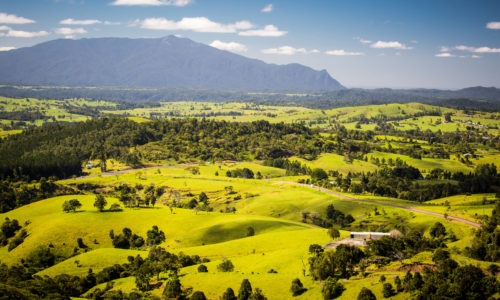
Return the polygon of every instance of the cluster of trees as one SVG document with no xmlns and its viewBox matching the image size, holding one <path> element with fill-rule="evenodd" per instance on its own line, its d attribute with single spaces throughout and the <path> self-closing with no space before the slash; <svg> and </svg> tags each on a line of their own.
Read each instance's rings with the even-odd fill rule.
<svg viewBox="0 0 500 300">
<path fill-rule="evenodd" d="M 181 253 L 177 255 L 170 253 L 159 247 L 153 247 L 149 252 L 148 257 L 144 259 L 139 255 L 135 257 L 129 256 L 126 264 L 109 266 L 96 274 L 90 269 L 86 275 L 80 277 L 63 274 L 54 277 L 44 276 L 36 276 L 35 273 L 56 263 L 61 260 L 50 247 L 41 247 L 26 258 L 23 265 L 8 266 L 0 263 L 0 294 L 9 299 L 69 299 L 69 297 L 78 297 L 96 285 L 109 282 L 104 290 L 96 289 L 90 297 L 94 299 L 142 299 L 151 297 L 147 292 L 152 288 L 151 279 L 163 272 L 171 272 L 175 274 L 179 268 L 202 263 L 200 257 L 196 255 L 190 256 Z M 137 288 L 142 292 L 133 292 L 129 295 L 116 291 L 110 291 L 112 285 L 111 281 L 119 278 L 123 278 L 135 275 Z M 203 259 L 204 263 L 209 260 Z M 166 284 L 169 285 L 169 279 Z"/>
<path fill-rule="evenodd" d="M 151 160 L 176 159 L 199 159 L 204 161 L 232 159 L 243 160 L 252 158 L 265 159 L 277 153 L 284 153 L 288 155 L 313 156 L 321 152 L 321 139 L 317 132 L 298 124 L 271 124 L 265 121 L 258 121 L 250 123 L 233 123 L 222 121 L 213 121 L 193 119 L 178 119 L 139 123 L 123 118 L 101 118 L 70 125 L 54 125 L 26 130 L 21 134 L 2 139 L 0 143 L 0 178 L 11 178 L 16 175 L 35 179 L 52 176 L 62 178 L 80 174 L 82 170 L 82 163 L 92 158 L 101 159 L 114 158 L 133 164 L 139 164 L 141 159 Z M 148 151 L 148 147 L 141 148 L 136 151 L 129 151 L 131 147 L 143 145 L 150 142 L 156 142 L 154 151 Z"/>
<path fill-rule="evenodd" d="M 391 168 L 384 166 L 378 170 L 357 175 L 349 173 L 345 178 L 339 173 L 336 179 L 336 184 L 345 191 L 357 193 L 367 192 L 382 196 L 391 197 L 421 202 L 458 194 L 481 193 L 496 192 L 500 190 L 500 177 L 494 164 L 483 164 L 477 166 L 473 173 L 465 174 L 461 172 L 452 173 L 437 169 L 431 171 L 429 179 L 451 179 L 444 182 L 434 182 L 430 180 L 421 180 L 423 177 L 419 170 L 411 166 L 404 165 Z M 361 179 L 359 183 L 352 180 L 355 176 Z"/>
<path fill-rule="evenodd" d="M 277 168 L 285 169 L 286 171 L 286 175 L 288 176 L 307 175 L 311 173 L 311 170 L 307 166 L 302 164 L 298 161 L 291 161 L 288 159 L 280 157 L 276 158 L 269 157 L 262 163 L 266 166 L 269 166 Z"/>
<path fill-rule="evenodd" d="M 500 230 L 497 228 L 500 223 L 500 201 L 496 201 L 496 205 L 491 214 L 484 223 L 482 227 L 478 229 L 475 233 L 475 235 L 470 247 L 466 247 L 466 252 L 470 257 L 481 260 L 496 262 L 500 261 Z"/>
<path fill-rule="evenodd" d="M 77 209 L 81 208 L 82 205 L 78 199 L 71 199 L 63 202 L 62 207 L 63 211 L 66 212 L 76 212 Z"/>
<path fill-rule="evenodd" d="M 47 198 L 61 195 L 74 194 L 78 194 L 79 192 L 67 186 L 54 183 L 52 180 L 47 180 L 46 178 L 42 177 L 37 184 L 30 183 L 18 178 L 17 181 L 9 180 L 0 180 L 0 212 L 4 213 L 21 206 Z"/>
<path fill-rule="evenodd" d="M 247 168 L 238 168 L 236 169 L 227 171 L 226 174 L 227 177 L 235 177 L 242 178 L 253 179 L 254 178 L 254 174 L 253 171 Z"/>
<path fill-rule="evenodd" d="M 309 222 L 315 225 L 320 226 L 325 228 L 329 228 L 336 225 L 342 227 L 346 227 L 350 224 L 356 220 L 349 214 L 345 215 L 344 213 L 339 210 L 335 209 L 334 204 L 329 204 L 326 209 L 325 216 L 323 217 L 317 213 L 311 213 L 307 211 L 302 211 L 302 222 L 307 223 Z"/>
<path fill-rule="evenodd" d="M 122 229 L 122 233 L 116 235 L 113 230 L 110 230 L 109 235 L 115 248 L 127 249 L 134 248 L 139 248 L 145 245 L 152 247 L 160 244 L 165 241 L 166 237 L 163 231 L 159 230 L 158 226 L 154 225 L 151 230 L 148 230 L 146 234 L 147 238 L 145 242 L 144 238 L 134 233 L 130 229 L 126 227 Z"/>
<path fill-rule="evenodd" d="M 14 219 L 10 220 L 10 219 L 6 217 L 0 228 L 1 229 L 0 234 L 0 245 L 5 247 L 8 243 L 8 251 L 10 252 L 18 246 L 23 243 L 28 234 L 27 231 L 20 226 L 18 220 Z"/>
<path fill-rule="evenodd" d="M 391 260 L 399 260 L 411 257 L 416 254 L 423 251 L 435 249 L 435 248 L 444 246 L 444 235 L 441 234 L 435 238 L 425 238 L 420 232 L 415 230 L 412 230 L 405 235 L 399 238 L 391 237 L 393 236 L 385 236 L 377 240 L 370 240 L 367 242 L 368 246 L 368 252 L 370 255 L 387 257 Z"/>
<path fill-rule="evenodd" d="M 133 248 L 137 248 L 142 247 L 145 243 L 144 238 L 132 232 L 132 230 L 126 227 L 122 229 L 122 233 L 115 235 L 114 231 L 110 229 L 109 235 L 112 240 L 112 243 L 115 248 L 128 249 Z"/>
<path fill-rule="evenodd" d="M 437 249 L 434 254 L 432 259 L 436 266 L 435 271 L 425 267 L 423 276 L 419 273 L 412 274 L 408 271 L 403 280 L 401 290 L 407 291 L 413 293 L 417 299 L 487 299 L 497 293 L 499 284 L 494 274 L 489 275 L 485 274 L 481 268 L 471 265 L 459 266 L 457 262 L 450 258 L 449 252 L 443 249 Z"/>
</svg>

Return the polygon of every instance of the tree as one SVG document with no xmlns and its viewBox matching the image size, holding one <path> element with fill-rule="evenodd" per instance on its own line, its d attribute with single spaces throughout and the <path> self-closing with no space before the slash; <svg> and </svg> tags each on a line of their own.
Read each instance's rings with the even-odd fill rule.
<svg viewBox="0 0 500 300">
<path fill-rule="evenodd" d="M 177 276 L 173 275 L 173 276 L 169 278 L 166 282 L 165 288 L 163 292 L 163 296 L 167 298 L 176 298 L 182 294 L 181 284 L 180 281 Z"/>
<path fill-rule="evenodd" d="M 237 297 L 236 297 L 232 288 L 227 288 L 225 292 L 223 294 L 221 298 L 221 300 L 237 300 Z"/>
<path fill-rule="evenodd" d="M 82 206 L 82 204 L 76 199 L 72 199 L 68 201 L 65 201 L 62 206 L 64 212 L 74 212 Z"/>
<path fill-rule="evenodd" d="M 357 300 L 376 300 L 376 297 L 371 290 L 365 287 L 363 287 L 358 295 Z"/>
<path fill-rule="evenodd" d="M 445 236 L 446 234 L 446 229 L 442 223 L 438 222 L 436 222 L 430 230 L 430 235 L 435 238 Z"/>
<path fill-rule="evenodd" d="M 323 297 L 325 300 L 334 299 L 338 297 L 342 294 L 345 289 L 343 285 L 342 284 L 338 282 L 336 278 L 329 277 L 324 281 L 322 291 Z"/>
<path fill-rule="evenodd" d="M 328 175 L 325 170 L 324 170 L 320 168 L 316 168 L 312 170 L 311 175 L 311 179 L 315 182 L 328 179 Z"/>
<path fill-rule="evenodd" d="M 329 230 L 328 228 L 328 235 L 333 239 L 339 238 L 340 236 L 340 231 L 337 229 L 333 227 L 332 226 Z"/>
<path fill-rule="evenodd" d="M 156 225 L 155 224 L 152 228 L 152 230 L 148 230 L 147 233 L 147 245 L 150 246 L 158 245 L 165 241 L 165 235 L 163 231 L 160 231 Z"/>
<path fill-rule="evenodd" d="M 217 270 L 220 272 L 231 272 L 234 270 L 234 266 L 232 262 L 230 260 L 226 259 L 224 259 L 223 262 L 218 265 L 217 266 Z"/>
<path fill-rule="evenodd" d="M 202 264 L 200 265 L 199 265 L 197 269 L 199 273 L 208 272 L 208 268 L 204 265 Z"/>
<path fill-rule="evenodd" d="M 208 205 L 208 199 L 209 199 L 205 192 L 201 192 L 199 196 L 199 202 L 204 203 L 207 205 Z"/>
<path fill-rule="evenodd" d="M 418 290 L 422 288 L 424 281 L 423 283 L 423 279 L 420 273 L 421 272 L 415 272 L 412 279 L 411 278 L 409 289 L 411 291 Z"/>
<path fill-rule="evenodd" d="M 242 283 L 241 283 L 238 295 L 238 300 L 248 300 L 250 296 L 252 293 L 252 287 L 248 279 L 243 279 Z"/>
<path fill-rule="evenodd" d="M 394 278 L 394 282 L 396 286 L 396 290 L 397 292 L 401 292 L 403 289 L 402 282 L 399 276 L 397 276 Z"/>
<path fill-rule="evenodd" d="M 253 293 L 252 293 L 248 299 L 251 300 L 267 300 L 267 299 L 263 294 L 261 289 L 257 288 L 256 287 Z"/>
<path fill-rule="evenodd" d="M 107 202 L 104 196 L 100 194 L 99 194 L 95 196 L 97 197 L 96 198 L 94 203 L 94 207 L 96 207 L 101 213 L 104 209 L 104 208 L 107 204 Z"/>
<path fill-rule="evenodd" d="M 300 295 L 306 291 L 306 289 L 304 288 L 302 283 L 301 283 L 300 279 L 297 278 L 293 280 L 292 283 L 290 290 L 292 292 L 293 296 L 297 296 Z"/>
<path fill-rule="evenodd" d="M 498 265 L 494 264 L 490 264 L 487 268 L 487 269 L 492 275 L 493 276 L 495 277 L 498 272 L 500 268 L 499 269 Z"/>
<path fill-rule="evenodd" d="M 190 298 L 190 300 L 206 300 L 206 298 L 203 292 L 201 291 L 195 291 Z"/>
<path fill-rule="evenodd" d="M 247 237 L 254 236 L 255 232 L 254 228 L 250 226 L 247 228 Z"/>
<path fill-rule="evenodd" d="M 386 298 L 388 298 L 394 295 L 394 290 L 392 284 L 388 283 L 384 283 L 383 288 L 383 296 Z"/>
</svg>

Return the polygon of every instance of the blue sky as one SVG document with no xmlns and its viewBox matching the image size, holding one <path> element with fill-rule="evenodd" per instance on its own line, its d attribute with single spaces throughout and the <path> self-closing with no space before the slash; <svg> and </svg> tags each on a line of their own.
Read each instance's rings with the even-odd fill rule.
<svg viewBox="0 0 500 300">
<path fill-rule="evenodd" d="M 59 38 L 121 37 L 137 38 L 158 37 L 174 34 L 253 58 L 279 64 L 300 63 L 319 70 L 325 69 L 335 78 L 348 87 L 434 88 L 453 89 L 479 85 L 500 87 L 500 0 L 465 1 L 461 0 L 391 0 L 387 1 L 371 0 L 246 1 L 192 0 L 0 0 L 0 51 L 24 47 Z"/>
</svg>

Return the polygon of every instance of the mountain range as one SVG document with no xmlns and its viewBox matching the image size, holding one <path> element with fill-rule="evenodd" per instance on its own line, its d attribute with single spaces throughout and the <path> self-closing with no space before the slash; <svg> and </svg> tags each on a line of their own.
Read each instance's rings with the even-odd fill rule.
<svg viewBox="0 0 500 300">
<path fill-rule="evenodd" d="M 120 38 L 62 39 L 50 41 L 33 46 L 0 53 L 0 82 L 4 84 L 68 86 L 99 86 L 173 88 L 220 89 L 272 90 L 292 90 L 330 91 L 343 88 L 341 84 L 330 76 L 326 70 L 317 71 L 299 64 L 276 65 L 249 58 L 193 41 L 189 39 L 172 36 L 161 38 L 138 39 Z"/>
</svg>

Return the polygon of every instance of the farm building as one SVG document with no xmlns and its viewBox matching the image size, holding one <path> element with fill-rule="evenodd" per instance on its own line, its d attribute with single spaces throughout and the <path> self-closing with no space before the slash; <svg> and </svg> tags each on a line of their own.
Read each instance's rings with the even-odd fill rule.
<svg viewBox="0 0 500 300">
<path fill-rule="evenodd" d="M 384 236 L 391 236 L 391 233 L 373 232 L 351 232 L 350 234 L 350 238 L 353 239 L 373 240 L 377 240 L 383 237 Z"/>
</svg>

